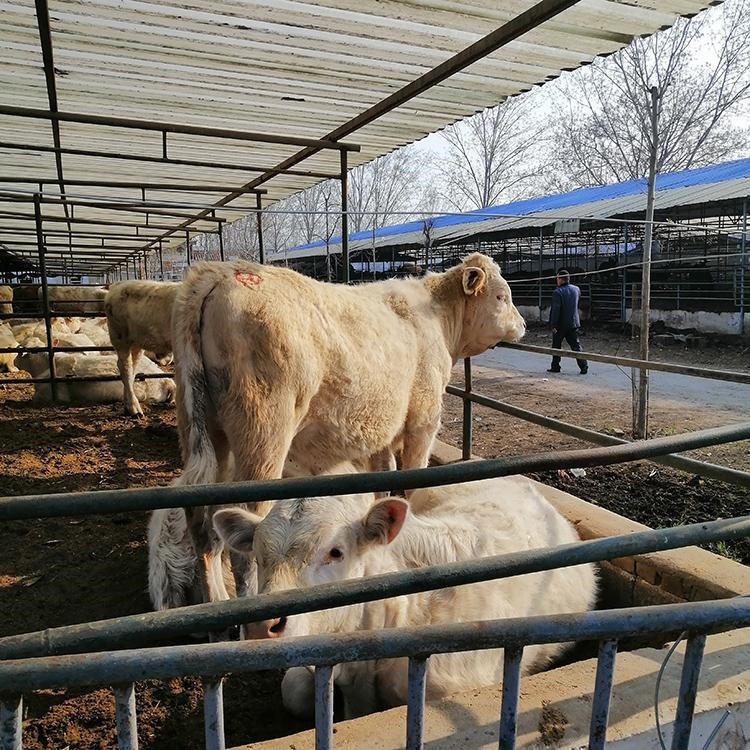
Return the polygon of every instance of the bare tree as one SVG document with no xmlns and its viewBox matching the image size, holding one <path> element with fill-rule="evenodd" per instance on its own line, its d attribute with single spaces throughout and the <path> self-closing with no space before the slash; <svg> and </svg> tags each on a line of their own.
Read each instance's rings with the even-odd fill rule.
<svg viewBox="0 0 750 750">
<path fill-rule="evenodd" d="M 340 214 L 335 211 L 335 205 L 340 206 L 341 194 L 340 184 L 333 181 L 328 181 L 318 186 L 320 189 L 318 193 L 323 214 L 319 223 L 322 233 L 317 236 L 324 241 L 326 250 L 326 277 L 329 282 L 333 279 L 332 259 L 330 251 L 331 241 L 340 228 Z"/>
<path fill-rule="evenodd" d="M 430 183 L 425 178 L 427 173 L 429 156 L 422 150 L 413 146 L 399 149 L 375 160 L 354 168 L 349 175 L 348 205 L 349 209 L 349 229 L 353 232 L 369 229 L 377 229 L 396 220 L 405 220 L 407 217 L 395 216 L 396 212 L 408 212 L 419 208 L 422 195 Z"/>
<path fill-rule="evenodd" d="M 543 128 L 535 117 L 533 96 L 526 95 L 509 99 L 499 106 L 482 111 L 470 118 L 450 126 L 442 134 L 449 147 L 448 155 L 437 167 L 444 180 L 443 196 L 453 210 L 465 210 L 469 208 L 484 208 L 498 203 L 501 198 L 512 199 L 519 197 L 525 187 L 529 186 L 541 170 L 535 158 L 543 133 Z"/>
<path fill-rule="evenodd" d="M 681 19 L 670 29 L 646 38 L 638 38 L 621 51 L 570 74 L 560 81 L 553 135 L 555 169 L 551 172 L 550 189 L 565 189 L 640 178 L 648 172 L 650 129 L 649 88 L 655 85 L 659 91 L 659 126 L 657 172 L 668 172 L 714 163 L 735 156 L 742 144 L 744 134 L 731 116 L 750 92 L 750 5 L 744 0 L 729 0 L 720 7 L 689 20 Z"/>
</svg>

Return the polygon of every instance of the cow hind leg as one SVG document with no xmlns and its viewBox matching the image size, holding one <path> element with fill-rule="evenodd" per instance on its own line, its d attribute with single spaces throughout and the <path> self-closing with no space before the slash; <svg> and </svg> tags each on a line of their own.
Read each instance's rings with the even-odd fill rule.
<svg viewBox="0 0 750 750">
<path fill-rule="evenodd" d="M 124 407 L 127 414 L 134 417 L 144 417 L 143 411 L 134 390 L 135 370 L 141 351 L 138 347 L 130 349 L 118 349 L 117 353 L 118 361 L 118 368 L 120 372 L 123 384 L 124 391 L 123 395 Z"/>
</svg>

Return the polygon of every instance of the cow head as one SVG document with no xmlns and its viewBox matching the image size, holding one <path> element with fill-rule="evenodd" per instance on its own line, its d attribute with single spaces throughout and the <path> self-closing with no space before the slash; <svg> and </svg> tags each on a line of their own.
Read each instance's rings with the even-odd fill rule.
<svg viewBox="0 0 750 750">
<path fill-rule="evenodd" d="M 392 497 L 376 503 L 371 494 L 283 501 L 275 503 L 269 514 L 263 518 L 240 508 L 230 508 L 217 511 L 213 517 L 214 529 L 230 548 L 249 554 L 254 552 L 258 569 L 258 591 L 262 593 L 301 589 L 320 584 L 361 577 L 381 569 L 384 548 L 398 536 L 407 514 L 409 504 L 403 499 Z M 355 630 L 360 605 L 324 611 L 298 614 L 245 625 L 245 638 L 269 638 Z"/>
<path fill-rule="evenodd" d="M 488 256 L 475 252 L 466 258 L 452 273 L 460 273 L 462 291 L 465 301 L 465 306 L 459 345 L 458 358 L 477 355 L 501 341 L 518 341 L 525 335 L 525 321 L 513 304 L 510 287 L 501 274 L 499 266 Z"/>
</svg>

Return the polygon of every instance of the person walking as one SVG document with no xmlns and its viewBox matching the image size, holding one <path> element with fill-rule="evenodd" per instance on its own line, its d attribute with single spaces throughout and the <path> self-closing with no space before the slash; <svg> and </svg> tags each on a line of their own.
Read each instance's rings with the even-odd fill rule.
<svg viewBox="0 0 750 750">
<path fill-rule="evenodd" d="M 570 283 L 570 275 L 568 271 L 562 269 L 558 272 L 556 281 L 557 287 L 553 293 L 551 307 L 550 320 L 553 336 L 552 348 L 561 349 L 563 340 L 567 341 L 572 351 L 580 352 L 582 349 L 578 336 L 580 325 L 579 307 L 580 297 L 580 290 L 578 286 Z M 561 372 L 561 357 L 553 356 L 551 366 L 547 372 L 556 373 Z M 588 362 L 583 359 L 576 359 L 581 374 L 586 374 L 588 370 Z"/>
</svg>

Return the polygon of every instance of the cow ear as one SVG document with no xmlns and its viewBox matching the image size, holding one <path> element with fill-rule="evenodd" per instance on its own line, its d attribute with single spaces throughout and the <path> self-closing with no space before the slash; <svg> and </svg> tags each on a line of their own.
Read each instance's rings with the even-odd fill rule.
<svg viewBox="0 0 750 750">
<path fill-rule="evenodd" d="M 213 516 L 213 525 L 216 532 L 228 547 L 237 551 L 246 552 L 252 551 L 255 530 L 262 519 L 258 516 L 240 508 L 230 508 L 217 511 Z"/>
<path fill-rule="evenodd" d="M 471 296 L 476 296 L 482 293 L 486 285 L 486 272 L 482 269 L 477 267 L 469 266 L 463 269 L 463 275 L 462 280 L 464 293 Z"/>
<path fill-rule="evenodd" d="M 400 498 L 391 497 L 373 506 L 368 513 L 363 523 L 365 540 L 382 544 L 389 544 L 395 539 L 402 527 L 408 511 L 408 503 Z"/>
</svg>

